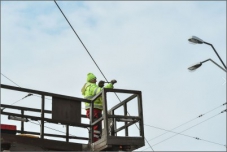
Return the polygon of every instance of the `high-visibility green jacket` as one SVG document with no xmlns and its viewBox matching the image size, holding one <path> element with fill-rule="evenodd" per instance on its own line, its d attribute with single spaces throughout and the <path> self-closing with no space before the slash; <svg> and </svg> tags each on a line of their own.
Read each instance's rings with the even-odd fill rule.
<svg viewBox="0 0 227 152">
<path fill-rule="evenodd" d="M 84 98 L 87 99 L 91 99 L 96 95 L 103 89 L 101 88 L 97 85 L 94 83 L 87 82 L 86 84 L 85 82 L 85 84 L 81 90 L 82 94 L 83 96 L 84 94 Z M 94 102 L 94 108 L 96 108 L 102 110 L 103 108 L 103 104 L 101 96 L 97 98 Z M 113 88 L 113 84 L 112 83 L 108 83 L 105 87 L 106 88 Z M 85 109 L 89 109 L 90 107 L 90 103 L 85 102 Z"/>
</svg>

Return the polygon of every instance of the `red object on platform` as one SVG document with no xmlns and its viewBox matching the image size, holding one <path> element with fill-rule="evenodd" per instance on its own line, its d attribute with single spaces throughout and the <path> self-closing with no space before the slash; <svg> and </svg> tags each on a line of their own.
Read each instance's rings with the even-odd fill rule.
<svg viewBox="0 0 227 152">
<path fill-rule="evenodd" d="M 11 125 L 5 124 L 1 124 L 0 127 L 0 129 L 9 130 L 16 130 L 16 125 Z"/>
<path fill-rule="evenodd" d="M 0 125 L 1 133 L 13 134 L 16 135 L 17 129 L 16 131 L 16 126 L 15 125 L 1 124 Z"/>
</svg>

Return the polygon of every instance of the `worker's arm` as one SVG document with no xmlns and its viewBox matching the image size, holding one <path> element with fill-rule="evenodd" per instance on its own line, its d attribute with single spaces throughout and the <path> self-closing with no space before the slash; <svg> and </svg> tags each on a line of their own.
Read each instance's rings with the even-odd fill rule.
<svg viewBox="0 0 227 152">
<path fill-rule="evenodd" d="M 96 94 L 97 94 L 102 91 L 103 88 L 98 86 L 94 87 L 91 88 L 93 93 Z M 113 88 L 113 84 L 112 83 L 108 83 L 105 87 L 104 85 L 104 88 L 111 88 L 112 89 Z M 98 89 L 97 90 L 97 91 L 94 90 Z"/>
<path fill-rule="evenodd" d="M 114 88 L 112 83 L 108 83 L 104 88 Z"/>
<path fill-rule="evenodd" d="M 114 79 L 110 81 L 112 82 L 110 83 L 109 83 L 104 87 L 107 88 L 114 88 L 113 85 L 118 82 Z"/>
</svg>

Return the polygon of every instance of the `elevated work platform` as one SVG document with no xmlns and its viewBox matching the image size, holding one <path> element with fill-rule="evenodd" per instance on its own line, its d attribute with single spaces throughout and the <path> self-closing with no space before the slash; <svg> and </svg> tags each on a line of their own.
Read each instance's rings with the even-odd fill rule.
<svg viewBox="0 0 227 152">
<path fill-rule="evenodd" d="M 1 89 L 6 89 L 40 95 L 41 99 L 41 108 L 39 109 L 1 104 L 1 115 L 6 115 L 9 119 L 16 120 L 20 120 L 21 122 L 20 130 L 16 130 L 16 133 L 38 135 L 38 138 L 1 133 L 1 144 L 2 150 L 19 151 L 23 151 L 27 150 L 32 151 L 36 150 L 41 151 L 91 151 L 132 151 L 141 147 L 144 146 L 144 134 L 143 121 L 142 98 L 141 91 L 117 89 L 104 89 L 91 100 L 90 100 L 46 92 L 17 87 L 1 84 Z M 107 103 L 107 93 L 118 93 L 131 94 L 130 96 L 118 104 L 111 108 L 108 108 Z M 51 134 L 44 132 L 44 122 L 65 125 L 65 135 Z M 103 103 L 103 114 L 101 118 L 93 122 L 93 103 L 98 97 L 102 97 Z M 89 137 L 79 137 L 70 135 L 69 125 L 70 126 L 85 128 L 89 129 Z M 90 124 L 81 123 L 81 119 L 87 117 L 81 113 L 81 102 L 87 102 L 91 104 L 90 113 Z M 36 121 L 40 121 L 40 132 L 26 131 L 23 129 L 26 122 L 31 120 Z M 104 125 L 101 139 L 93 143 L 93 127 L 101 121 Z M 138 115 L 130 116 L 127 110 L 127 104 L 132 100 L 136 101 Z M 45 110 L 45 97 L 47 96 L 52 98 L 52 110 Z M 138 136 L 131 136 L 128 128 L 133 125 L 136 125 L 139 132 Z M 86 140 L 85 144 L 69 142 L 69 139 Z M 40 116 L 25 115 L 24 111 L 28 111 L 40 113 Z M 6 107 L 8 109 L 15 109 L 20 111 L 20 113 L 5 112 Z M 115 111 L 119 108 L 123 108 L 122 114 L 115 114 Z M 52 137 L 56 137 L 56 140 L 45 139 L 46 136 Z M 52 118 L 46 118 L 45 113 L 52 115 Z M 66 141 L 58 141 L 57 138 L 64 138 Z M 118 126 L 118 122 L 124 125 Z M 121 135 L 123 131 L 125 135 Z"/>
</svg>

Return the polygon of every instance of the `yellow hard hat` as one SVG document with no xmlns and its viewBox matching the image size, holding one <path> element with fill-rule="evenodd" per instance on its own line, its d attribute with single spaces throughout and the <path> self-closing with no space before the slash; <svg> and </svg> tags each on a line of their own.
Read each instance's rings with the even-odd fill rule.
<svg viewBox="0 0 227 152">
<path fill-rule="evenodd" d="M 92 73 L 88 73 L 87 76 L 87 82 L 88 82 L 96 78 L 96 76 Z"/>
</svg>

